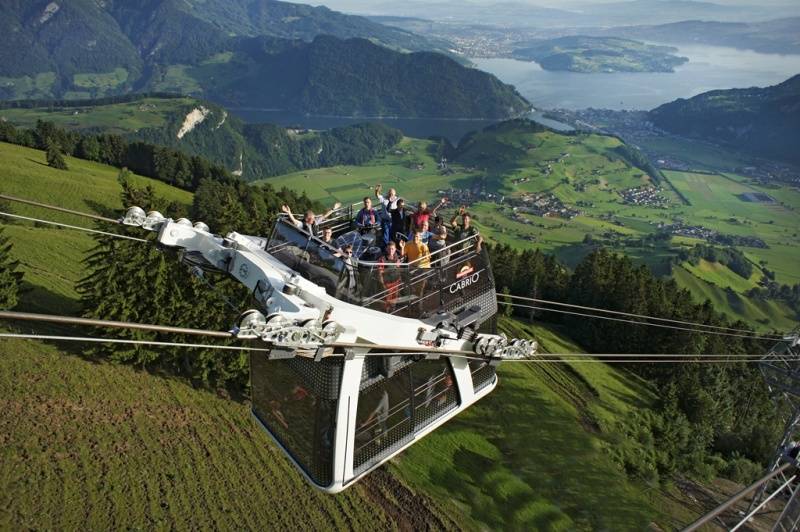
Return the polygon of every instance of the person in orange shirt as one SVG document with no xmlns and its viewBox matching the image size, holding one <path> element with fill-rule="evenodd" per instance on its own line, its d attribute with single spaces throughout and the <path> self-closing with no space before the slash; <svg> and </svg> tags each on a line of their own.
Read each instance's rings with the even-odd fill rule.
<svg viewBox="0 0 800 532">
<path fill-rule="evenodd" d="M 400 241 L 401 255 L 407 258 L 408 262 L 413 266 L 420 268 L 431 268 L 430 251 L 428 247 L 422 240 L 422 232 L 416 229 L 413 234 L 413 240 L 407 243 L 402 240 Z"/>
<path fill-rule="evenodd" d="M 421 313 L 425 310 L 424 298 L 423 296 L 427 282 L 428 272 L 424 271 L 431 268 L 431 260 L 430 251 L 427 245 L 422 242 L 422 236 L 420 231 L 415 231 L 411 242 L 400 241 L 401 255 L 406 257 L 412 269 L 409 273 L 409 283 L 411 292 L 416 295 L 418 303 L 418 312 Z M 431 297 L 427 299 L 435 303 Z M 412 273 L 418 268 L 417 274 Z"/>
</svg>

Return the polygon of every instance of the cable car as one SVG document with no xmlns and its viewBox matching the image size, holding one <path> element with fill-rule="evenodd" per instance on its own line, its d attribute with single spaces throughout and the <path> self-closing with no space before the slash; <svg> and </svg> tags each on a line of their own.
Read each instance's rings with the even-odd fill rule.
<svg viewBox="0 0 800 532">
<path fill-rule="evenodd" d="M 502 359 L 527 357 L 535 351 L 535 341 L 513 340 L 492 333 L 497 306 L 494 283 L 486 250 L 477 250 L 475 237 L 450 243 L 432 255 L 430 268 L 413 263 L 392 264 L 379 260 L 376 252 L 377 228 L 357 228 L 352 222 L 352 206 L 338 210 L 324 222 L 335 229 L 336 244 L 330 245 L 304 231 L 283 216 L 277 220 L 268 239 L 231 233 L 224 237 L 210 233 L 206 224 L 170 219 L 132 207 L 122 222 L 156 231 L 160 245 L 180 249 L 185 262 L 204 269 L 226 272 L 248 287 L 258 308 L 245 312 L 237 322 L 237 337 L 265 340 L 271 349 L 250 352 L 252 414 L 312 485 L 331 494 L 343 490 L 492 391 L 497 383 L 495 367 Z M 341 253 L 341 247 L 352 248 L 352 256 Z"/>
</svg>

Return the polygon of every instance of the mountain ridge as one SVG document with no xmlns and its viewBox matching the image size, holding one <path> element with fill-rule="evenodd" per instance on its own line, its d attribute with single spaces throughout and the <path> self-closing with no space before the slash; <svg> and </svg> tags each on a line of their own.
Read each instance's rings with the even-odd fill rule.
<svg viewBox="0 0 800 532">
<path fill-rule="evenodd" d="M 104 3 L 82 0 L 69 3 L 11 0 L 0 7 L 0 99 L 60 98 L 85 99 L 133 92 L 176 92 L 209 99 L 225 105 L 245 105 L 277 108 L 304 113 L 362 116 L 388 115 L 460 118 L 506 118 L 527 109 L 529 105 L 513 88 L 482 72 L 466 68 L 449 56 L 426 50 L 437 46 L 407 31 L 386 27 L 368 20 L 327 10 L 272 0 L 235 0 L 232 4 L 211 0 L 201 3 L 208 11 L 203 18 L 196 15 L 201 4 L 171 0 L 151 0 L 142 6 L 116 1 Z M 238 34 L 231 31 L 244 14 L 254 10 L 262 14 Z M 222 17 L 227 5 L 230 16 Z"/>
<path fill-rule="evenodd" d="M 688 99 L 678 99 L 649 111 L 649 118 L 658 126 L 673 133 L 723 143 L 762 157 L 779 159 L 800 165 L 800 155 L 796 148 L 800 143 L 800 73 L 779 84 L 763 88 L 757 87 L 717 90 L 706 92 Z"/>
</svg>

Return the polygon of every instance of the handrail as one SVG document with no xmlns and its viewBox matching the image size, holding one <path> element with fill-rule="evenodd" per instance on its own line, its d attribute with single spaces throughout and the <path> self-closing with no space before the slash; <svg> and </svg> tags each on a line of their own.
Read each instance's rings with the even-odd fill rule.
<svg viewBox="0 0 800 532">
<path fill-rule="evenodd" d="M 442 253 L 458 246 L 462 246 L 466 243 L 472 240 L 476 241 L 480 238 L 480 234 L 474 234 L 429 253 L 428 258 L 431 259 L 437 254 L 441 255 L 434 260 L 431 260 L 431 265 L 444 259 L 445 257 Z M 419 257 L 412 261 L 397 263 L 389 263 L 377 261 L 368 261 L 358 260 L 358 266 L 373 267 L 377 266 L 398 268 L 413 266 L 422 261 L 425 257 Z M 282 221 L 292 228 L 309 236 L 306 238 L 318 240 L 320 243 L 332 248 L 333 247 L 324 242 L 317 236 L 309 234 L 288 221 L 288 215 L 281 213 L 278 221 Z"/>
</svg>

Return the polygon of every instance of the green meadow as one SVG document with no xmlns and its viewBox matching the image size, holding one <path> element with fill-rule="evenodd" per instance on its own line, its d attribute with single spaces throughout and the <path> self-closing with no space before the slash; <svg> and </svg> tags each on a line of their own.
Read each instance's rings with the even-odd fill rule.
<svg viewBox="0 0 800 532">
<path fill-rule="evenodd" d="M 72 107 L 49 109 L 40 108 L 30 109 L 0 109 L 0 119 L 5 119 L 20 127 L 34 127 L 38 119 L 49 121 L 63 128 L 72 129 L 102 130 L 111 133 L 121 133 L 134 132 L 144 128 L 157 128 L 165 126 L 171 116 L 195 101 L 189 98 L 166 99 L 162 98 L 146 98 L 137 101 L 98 106 Z"/>
<path fill-rule="evenodd" d="M 54 344 L 2 339 L 4 356 L 0 358 L 0 418 L 4 444 L 0 450 L 0 528 L 164 528 L 176 523 L 191 529 L 236 528 L 328 529 L 332 528 L 483 530 L 490 528 L 557 530 L 641 530 L 653 523 L 669 529 L 689 521 L 703 509 L 687 501 L 675 489 L 625 475 L 620 453 L 624 445 L 638 445 L 625 435 L 625 419 L 653 403 L 656 391 L 635 376 L 605 364 L 560 363 L 504 364 L 499 369 L 499 386 L 490 396 L 342 494 L 328 497 L 313 490 L 250 418 L 248 405 L 193 386 L 184 379 L 86 358 L 79 344 Z M 77 314 L 80 308 L 74 283 L 84 275 L 82 262 L 94 241 L 83 233 L 2 219 L 3 227 L 14 243 L 13 254 L 21 262 L 26 288 L 19 309 L 56 314 Z M 68 158 L 68 172 L 45 167 L 43 152 L 0 143 L 0 192 L 110 217 L 120 215 L 118 169 Z M 536 338 L 545 352 L 585 352 L 558 331 L 504 319 L 502 329 L 510 335 Z M 4 211 L 87 227 L 95 227 L 83 218 L 5 202 Z M 188 206 L 192 194 L 137 176 L 136 182 L 152 184 L 162 196 Z"/>
</svg>

